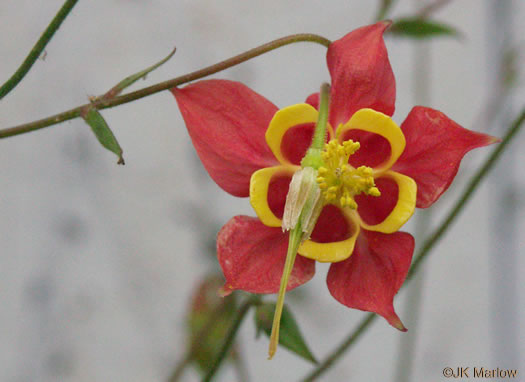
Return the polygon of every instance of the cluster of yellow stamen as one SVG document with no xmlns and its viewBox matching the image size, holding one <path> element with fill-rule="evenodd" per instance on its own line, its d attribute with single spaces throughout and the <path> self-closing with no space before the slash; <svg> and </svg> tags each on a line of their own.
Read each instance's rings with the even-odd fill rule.
<svg viewBox="0 0 525 382">
<path fill-rule="evenodd" d="M 349 157 L 359 149 L 360 144 L 351 140 L 345 141 L 342 145 L 336 140 L 331 140 L 325 147 L 321 155 L 325 165 L 319 168 L 317 180 L 323 196 L 326 202 L 338 204 L 342 207 L 348 207 L 355 210 L 357 206 L 353 196 L 363 193 L 373 196 L 380 196 L 380 191 L 375 185 L 371 167 L 361 166 L 356 169 L 348 163 Z"/>
</svg>

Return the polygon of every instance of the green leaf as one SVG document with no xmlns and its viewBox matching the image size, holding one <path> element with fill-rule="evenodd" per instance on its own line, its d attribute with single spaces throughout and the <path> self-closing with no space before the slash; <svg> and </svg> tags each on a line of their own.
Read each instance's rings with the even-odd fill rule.
<svg viewBox="0 0 525 382">
<path fill-rule="evenodd" d="M 313 355 L 306 344 L 294 317 L 293 315 L 286 305 L 284 305 L 281 318 L 279 344 L 307 360 L 317 364 L 318 362 Z M 257 307 L 255 317 L 256 330 L 259 335 L 262 330 L 269 337 L 271 333 L 273 317 L 276 305 L 273 303 L 266 303 Z"/>
<path fill-rule="evenodd" d="M 151 72 L 169 60 L 176 52 L 176 48 L 174 48 L 169 55 L 157 63 L 137 73 L 131 75 L 127 77 L 116 85 L 101 97 L 104 99 L 109 99 L 113 98 L 122 92 L 125 88 L 130 86 L 138 80 L 144 77 Z"/>
<path fill-rule="evenodd" d="M 223 275 L 209 274 L 203 279 L 194 291 L 190 308 L 188 315 L 188 341 L 190 348 L 191 357 L 201 373 L 206 374 L 213 364 L 223 345 L 226 336 L 230 328 L 238 307 L 238 305 L 234 294 L 224 298 L 220 297 L 217 292 L 224 283 Z M 236 355 L 235 346 L 230 352 L 229 358 Z"/>
<path fill-rule="evenodd" d="M 415 38 L 421 39 L 444 36 L 460 37 L 461 35 L 459 31 L 453 27 L 442 23 L 419 18 L 403 18 L 395 21 L 389 30 L 390 33 L 397 36 Z"/>
<path fill-rule="evenodd" d="M 99 111 L 91 107 L 90 106 L 87 110 L 81 113 L 83 118 L 91 128 L 93 132 L 99 141 L 105 148 L 114 153 L 119 157 L 117 164 L 121 164 L 124 165 L 125 163 L 122 155 L 123 151 L 113 133 Z"/>
</svg>

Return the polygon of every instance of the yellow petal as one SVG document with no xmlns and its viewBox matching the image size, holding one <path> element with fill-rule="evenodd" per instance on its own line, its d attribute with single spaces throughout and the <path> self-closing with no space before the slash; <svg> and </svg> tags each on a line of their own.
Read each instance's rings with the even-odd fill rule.
<svg viewBox="0 0 525 382">
<path fill-rule="evenodd" d="M 357 237 L 360 231 L 358 220 L 354 218 L 355 214 L 352 212 L 350 213 L 345 213 L 345 217 L 350 221 L 354 231 L 351 237 L 342 241 L 326 243 L 319 243 L 311 240 L 307 240 L 300 245 L 298 252 L 302 256 L 321 262 L 337 262 L 345 260 L 352 254 Z"/>
<path fill-rule="evenodd" d="M 259 170 L 252 174 L 250 181 L 250 202 L 261 222 L 267 226 L 274 227 L 280 227 L 282 223 L 280 218 L 276 217 L 268 205 L 268 191 L 270 183 L 273 177 L 279 175 L 288 175 L 292 177 L 293 173 L 301 167 L 289 165 L 290 166 L 279 166 L 264 168 Z"/>
<path fill-rule="evenodd" d="M 381 177 L 387 177 L 395 181 L 398 186 L 398 199 L 397 203 L 389 215 L 381 223 L 374 225 L 368 225 L 361 219 L 361 225 L 364 229 L 385 233 L 392 233 L 398 231 L 412 215 L 415 209 L 417 192 L 417 184 L 412 178 L 393 171 L 387 171 Z"/>
<path fill-rule="evenodd" d="M 308 104 L 303 103 L 289 106 L 279 110 L 272 119 L 266 132 L 265 138 L 268 145 L 277 159 L 282 164 L 287 165 L 291 164 L 284 156 L 281 150 L 281 142 L 283 137 L 290 128 L 298 125 L 317 122 L 318 112 L 315 108 Z M 331 136 L 332 134 L 332 130 L 330 126 L 326 126 Z"/>
<path fill-rule="evenodd" d="M 401 155 L 405 148 L 406 142 L 403 132 L 400 128 L 391 118 L 384 114 L 371 109 L 361 109 L 354 113 L 348 122 L 337 129 L 337 136 L 343 136 L 346 131 L 357 129 L 377 134 L 383 137 L 389 142 L 391 149 L 391 154 L 389 159 L 378 167 L 373 169 L 375 174 L 388 170 L 397 160 Z"/>
</svg>

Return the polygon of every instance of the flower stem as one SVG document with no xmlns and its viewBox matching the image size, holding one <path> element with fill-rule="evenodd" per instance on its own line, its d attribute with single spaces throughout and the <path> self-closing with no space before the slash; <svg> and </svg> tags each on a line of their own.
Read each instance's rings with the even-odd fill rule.
<svg viewBox="0 0 525 382">
<path fill-rule="evenodd" d="M 79 117 L 83 109 L 90 106 L 98 110 L 114 107 L 123 104 L 190 82 L 210 75 L 226 69 L 273 50 L 297 42 L 313 42 L 328 47 L 331 41 L 321 36 L 313 34 L 295 34 L 278 39 L 262 45 L 213 65 L 207 67 L 145 88 L 110 99 L 100 99 L 88 104 L 82 105 L 64 112 L 39 120 L 9 128 L 0 130 L 0 138 L 5 138 L 33 131 Z"/>
<path fill-rule="evenodd" d="M 312 140 L 311 148 L 318 149 L 322 150 L 326 142 L 326 134 L 328 118 L 329 109 L 330 93 L 330 85 L 326 83 L 323 83 L 320 91 L 319 114 L 318 119 L 315 130 Z"/>
<path fill-rule="evenodd" d="M 323 83 L 320 90 L 319 110 L 318 119 L 316 124 L 314 133 L 312 138 L 312 142 L 304 157 L 301 162 L 301 167 L 312 167 L 316 170 L 323 165 L 323 161 L 321 155 L 323 149 L 326 142 L 327 127 L 330 101 L 330 85 L 326 83 Z"/>
<path fill-rule="evenodd" d="M 368 313 L 360 322 L 356 329 L 348 336 L 346 340 L 341 343 L 322 363 L 317 366 L 313 372 L 303 379 L 302 378 L 301 382 L 309 382 L 313 381 L 331 367 L 357 340 L 367 329 L 377 317 L 377 315 L 373 313 Z"/>
<path fill-rule="evenodd" d="M 301 240 L 303 234 L 300 221 L 298 221 L 296 226 L 290 231 L 288 249 L 285 263 L 281 279 L 280 287 L 273 320 L 268 354 L 269 354 L 268 359 L 272 359 L 277 349 L 279 338 L 279 333 L 281 317 L 284 303 L 286 290 L 288 282 L 290 276 Z"/>
<path fill-rule="evenodd" d="M 317 169 L 323 165 L 323 160 L 321 154 L 325 144 L 328 118 L 330 94 L 330 85 L 325 83 L 321 86 L 318 118 L 310 147 L 301 162 L 302 169 L 294 175 L 286 200 L 285 217 L 293 207 L 295 197 L 290 197 L 296 179 L 301 179 L 297 192 L 299 194 L 306 193 L 307 202 L 300 205 L 301 212 L 288 222 L 283 217 L 283 230 L 291 229 L 289 236 L 289 241 L 286 259 L 281 279 L 280 287 L 273 320 L 269 346 L 268 359 L 272 359 L 277 349 L 279 341 L 279 333 L 281 317 L 284 304 L 286 290 L 289 278 L 292 270 L 299 246 L 303 238 L 308 238 L 314 227 L 322 207 L 318 185 L 315 180 Z M 312 173 L 313 178 L 304 184 L 302 176 L 306 176 L 307 170 Z M 301 178 L 296 178 L 297 174 L 301 174 Z"/>
<path fill-rule="evenodd" d="M 183 374 L 185 368 L 194 360 L 196 353 L 197 348 L 205 341 L 210 334 L 210 332 L 214 327 L 220 315 L 224 314 L 227 304 L 221 304 L 213 310 L 207 318 L 206 323 L 202 327 L 192 339 L 192 343 L 184 356 L 177 364 L 169 377 L 168 382 L 177 382 Z"/>
<path fill-rule="evenodd" d="M 418 17 L 422 19 L 427 18 L 433 13 L 435 13 L 438 9 L 443 7 L 445 6 L 453 0 L 435 0 L 435 1 L 422 8 L 417 14 Z"/>
<path fill-rule="evenodd" d="M 175 368 L 170 376 L 168 380 L 168 382 L 178 382 L 184 371 L 186 367 L 187 366 L 191 363 L 192 359 L 192 354 L 193 353 L 190 352 L 186 353 L 183 359 L 178 362 Z"/>
<path fill-rule="evenodd" d="M 17 86 L 20 81 L 24 78 L 43 51 L 50 40 L 78 1 L 79 0 L 67 0 L 63 5 L 41 36 L 18 69 L 16 71 L 0 88 L 0 100 L 8 94 L 13 89 Z"/>
<path fill-rule="evenodd" d="M 522 127 L 525 121 L 525 106 L 508 129 L 504 137 L 483 165 L 471 179 L 461 196 L 455 204 L 443 222 L 425 241 L 414 260 L 406 278 L 407 282 L 412 279 L 434 246 L 448 229 L 453 221 L 457 218 L 464 207 L 483 178 L 488 174 L 505 149 Z M 322 362 L 308 375 L 300 382 L 309 382 L 313 381 L 322 374 L 347 351 L 366 330 L 377 316 L 373 313 L 368 313 L 355 330 L 351 332 L 347 338 Z M 408 283 L 404 282 L 403 287 Z"/>
<path fill-rule="evenodd" d="M 384 20 L 387 16 L 392 7 L 396 1 L 397 0 L 381 0 L 381 4 L 379 9 L 374 19 L 376 22 Z"/>
<path fill-rule="evenodd" d="M 229 351 L 234 341 L 241 324 L 247 313 L 252 306 L 260 304 L 260 295 L 252 295 L 241 305 L 221 347 L 220 351 L 217 355 L 212 365 L 205 376 L 203 377 L 202 382 L 207 382 L 211 381 L 213 377 L 219 368 Z"/>
</svg>

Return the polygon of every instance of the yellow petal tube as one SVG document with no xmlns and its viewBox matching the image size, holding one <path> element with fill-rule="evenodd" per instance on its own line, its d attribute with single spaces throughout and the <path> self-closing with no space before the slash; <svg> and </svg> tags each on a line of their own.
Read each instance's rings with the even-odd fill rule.
<svg viewBox="0 0 525 382">
<path fill-rule="evenodd" d="M 318 116 L 318 112 L 315 108 L 308 104 L 303 103 L 289 106 L 279 110 L 272 119 L 266 132 L 265 138 L 268 145 L 279 162 L 284 165 L 289 165 L 291 164 L 284 156 L 281 151 L 281 142 L 283 137 L 290 128 L 298 125 L 310 123 L 316 123 Z M 332 135 L 332 130 L 330 126 L 327 126 L 328 133 Z"/>
<path fill-rule="evenodd" d="M 298 252 L 302 256 L 321 262 L 337 262 L 345 260 L 352 254 L 356 240 L 360 230 L 358 219 L 354 218 L 355 214 L 353 212 L 349 213 L 345 213 L 345 217 L 348 219 L 354 230 L 351 237 L 345 240 L 336 242 L 322 243 L 315 242 L 311 240 L 307 240 L 300 245 Z"/>
<path fill-rule="evenodd" d="M 412 215 L 415 209 L 417 192 L 417 184 L 412 178 L 393 171 L 387 171 L 381 177 L 387 177 L 395 181 L 398 186 L 398 199 L 397 203 L 389 215 L 385 219 L 383 222 L 375 225 L 368 225 L 360 218 L 362 227 L 366 229 L 383 233 L 392 233 L 398 231 Z"/>
<path fill-rule="evenodd" d="M 397 160 L 401 155 L 405 148 L 406 142 L 403 132 L 400 128 L 391 118 L 384 114 L 371 109 L 359 109 L 349 120 L 349 121 L 337 129 L 337 136 L 340 137 L 347 131 L 355 129 L 361 130 L 377 134 L 385 138 L 389 142 L 391 149 L 391 154 L 389 159 L 379 167 L 373 168 L 375 174 L 379 174 L 384 171 L 388 170 Z"/>
<path fill-rule="evenodd" d="M 294 172 L 300 169 L 300 167 L 290 165 L 288 166 L 279 166 L 264 168 L 253 173 L 250 180 L 250 202 L 257 215 L 263 224 L 270 227 L 280 227 L 282 223 L 281 219 L 275 216 L 268 204 L 268 198 L 267 200 L 269 186 L 273 177 L 280 174 L 292 176 Z"/>
</svg>

